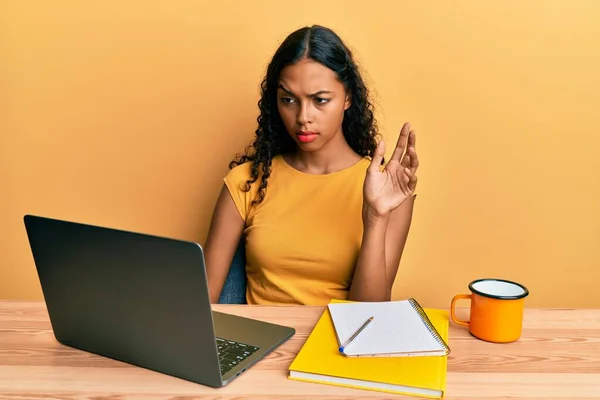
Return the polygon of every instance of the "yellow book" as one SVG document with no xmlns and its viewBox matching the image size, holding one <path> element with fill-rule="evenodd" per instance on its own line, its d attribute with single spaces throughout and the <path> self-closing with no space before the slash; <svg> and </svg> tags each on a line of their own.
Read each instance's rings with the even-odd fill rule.
<svg viewBox="0 0 600 400">
<path fill-rule="evenodd" d="M 421 396 L 431 398 L 444 398 L 447 369 L 447 356 L 389 357 L 346 357 L 339 352 L 339 344 L 329 310 L 326 308 L 310 335 L 289 368 L 289 379 L 400 394 Z M 447 344 L 449 323 L 447 311 L 423 308 L 431 323 Z"/>
</svg>

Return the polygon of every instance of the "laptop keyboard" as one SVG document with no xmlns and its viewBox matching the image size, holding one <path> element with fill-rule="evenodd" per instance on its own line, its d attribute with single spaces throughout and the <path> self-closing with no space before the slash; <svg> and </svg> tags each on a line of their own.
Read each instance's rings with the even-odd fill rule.
<svg viewBox="0 0 600 400">
<path fill-rule="evenodd" d="M 252 346 L 239 342 L 220 338 L 216 338 L 222 376 L 227 372 L 259 349 L 258 347 Z"/>
</svg>

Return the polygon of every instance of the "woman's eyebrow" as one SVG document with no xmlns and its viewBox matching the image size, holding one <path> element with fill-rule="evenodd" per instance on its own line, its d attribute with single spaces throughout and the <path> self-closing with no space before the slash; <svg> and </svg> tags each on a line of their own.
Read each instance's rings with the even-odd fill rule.
<svg viewBox="0 0 600 400">
<path fill-rule="evenodd" d="M 286 93 L 290 95 L 295 96 L 294 93 L 293 93 L 289 90 L 285 88 L 282 84 L 279 84 L 278 88 L 279 88 L 286 92 Z"/>
<path fill-rule="evenodd" d="M 332 92 L 328 90 L 321 90 L 313 94 L 309 94 L 308 97 L 315 97 L 324 94 L 331 94 Z M 295 94 L 286 88 L 281 84 L 280 83 L 278 87 L 290 95 L 295 96 Z"/>
<path fill-rule="evenodd" d="M 321 90 L 313 94 L 308 95 L 311 97 L 313 97 L 318 96 L 324 94 L 331 94 L 332 92 L 328 90 Z"/>
</svg>

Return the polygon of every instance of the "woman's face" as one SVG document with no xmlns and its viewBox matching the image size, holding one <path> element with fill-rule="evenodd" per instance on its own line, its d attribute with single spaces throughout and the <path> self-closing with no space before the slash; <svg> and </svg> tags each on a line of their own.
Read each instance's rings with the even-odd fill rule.
<svg viewBox="0 0 600 400">
<path fill-rule="evenodd" d="M 340 141 L 344 141 L 342 127 L 344 111 L 350 107 L 350 100 L 346 93 L 343 85 L 337 78 L 335 72 L 321 64 L 311 60 L 306 59 L 286 67 L 282 70 L 277 91 L 277 102 L 279 112 L 287 131 L 303 151 L 316 151 Z"/>
</svg>

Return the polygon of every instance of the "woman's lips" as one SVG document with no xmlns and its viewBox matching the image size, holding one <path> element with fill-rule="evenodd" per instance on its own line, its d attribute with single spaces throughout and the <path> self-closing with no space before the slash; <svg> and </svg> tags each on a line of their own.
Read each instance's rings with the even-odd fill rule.
<svg viewBox="0 0 600 400">
<path fill-rule="evenodd" d="M 319 135 L 315 132 L 309 131 L 301 131 L 297 133 L 297 136 L 300 141 L 304 143 L 309 143 L 315 140 L 318 136 Z"/>
</svg>

